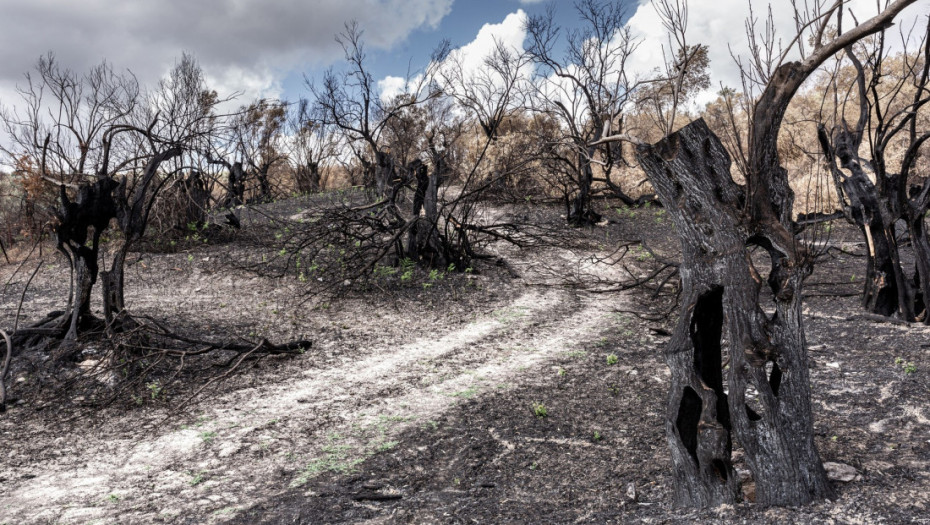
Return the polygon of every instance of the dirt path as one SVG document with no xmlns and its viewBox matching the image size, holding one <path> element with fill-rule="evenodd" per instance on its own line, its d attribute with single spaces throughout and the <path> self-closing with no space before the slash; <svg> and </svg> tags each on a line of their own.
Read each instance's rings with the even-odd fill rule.
<svg viewBox="0 0 930 525">
<path fill-rule="evenodd" d="M 39 465 L 13 453 L 4 471 L 7 488 L 0 496 L 0 513 L 10 523 L 173 522 L 197 515 L 194 522 L 222 520 L 276 491 L 298 486 L 320 473 L 348 471 L 372 454 L 398 445 L 394 437 L 415 425 L 424 426 L 463 400 L 519 384 L 522 372 L 568 353 L 582 341 L 596 340 L 625 300 L 621 295 L 592 297 L 554 288 L 526 288 L 491 311 L 480 313 L 472 320 L 404 344 L 392 335 L 360 352 L 343 353 L 339 348 L 352 345 L 351 338 L 324 338 L 296 363 L 303 368 L 278 383 L 237 389 L 212 400 L 196 420 L 185 426 L 164 422 L 160 414 L 136 415 L 131 429 L 103 426 L 83 435 L 58 438 L 59 455 Z M 375 319 L 367 329 L 369 334 L 387 320 Z"/>
</svg>

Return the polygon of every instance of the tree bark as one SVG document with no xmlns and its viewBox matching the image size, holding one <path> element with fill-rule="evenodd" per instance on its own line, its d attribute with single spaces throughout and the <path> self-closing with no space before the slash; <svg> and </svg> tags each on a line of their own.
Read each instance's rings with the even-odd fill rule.
<svg viewBox="0 0 930 525">
<path fill-rule="evenodd" d="M 391 197 L 393 194 L 393 184 L 396 174 L 394 162 L 390 154 L 378 150 L 375 155 L 376 159 L 374 167 L 374 180 L 379 197 Z"/>
<path fill-rule="evenodd" d="M 674 466 L 676 504 L 703 507 L 736 502 L 738 490 L 731 459 L 733 438 L 744 448 L 746 461 L 755 478 L 757 503 L 764 505 L 799 505 L 833 494 L 814 445 L 806 351 L 801 319 L 801 285 L 805 270 L 780 259 L 776 242 L 751 228 L 744 211 L 744 190 L 731 179 L 729 154 L 702 120 L 695 121 L 653 146 L 638 146 L 636 155 L 676 226 L 682 248 L 682 314 L 665 354 L 672 375 L 665 427 Z M 775 314 L 769 315 L 762 309 L 759 292 L 764 282 L 750 259 L 747 244 L 758 244 L 773 254 L 773 268 L 769 283 L 775 291 Z M 721 333 L 725 329 L 730 343 L 727 389 L 723 384 Z M 780 206 L 790 202 L 790 196 L 779 197 Z"/>
<path fill-rule="evenodd" d="M 233 208 L 244 204 L 245 184 L 245 173 L 241 162 L 236 162 L 230 165 L 224 162 L 228 171 L 228 182 L 227 195 L 224 200 L 223 207 Z"/>
<path fill-rule="evenodd" d="M 578 182 L 578 192 L 572 201 L 567 214 L 568 222 L 572 225 L 577 226 L 581 226 L 594 224 L 600 221 L 601 216 L 592 210 L 591 205 L 591 195 L 593 179 L 593 171 L 590 158 L 591 159 L 595 153 L 595 148 L 587 146 L 585 155 L 579 155 L 579 161 L 581 168 L 581 172 Z"/>
<path fill-rule="evenodd" d="M 309 162 L 304 166 L 299 166 L 296 170 L 296 180 L 298 192 L 304 194 L 310 194 L 320 191 L 320 187 L 321 177 L 319 164 L 314 162 Z"/>
<path fill-rule="evenodd" d="M 924 213 L 912 214 L 908 221 L 909 234 L 912 241 L 915 254 L 915 276 L 914 307 L 915 319 L 926 324 L 930 324 L 930 314 L 927 310 L 928 302 L 930 302 L 930 242 L 927 237 Z"/>
</svg>

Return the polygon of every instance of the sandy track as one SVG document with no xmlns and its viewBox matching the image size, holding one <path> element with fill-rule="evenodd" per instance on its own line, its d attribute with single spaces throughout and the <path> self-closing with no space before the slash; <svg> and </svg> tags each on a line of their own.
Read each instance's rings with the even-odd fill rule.
<svg viewBox="0 0 930 525">
<path fill-rule="evenodd" d="M 126 415 L 137 423 L 131 431 L 102 426 L 82 434 L 59 439 L 63 453 L 41 465 L 17 462 L 14 453 L 4 471 L 11 478 L 0 496 L 0 516 L 9 523 L 125 523 L 221 521 L 243 508 L 327 470 L 348 471 L 373 453 L 400 445 L 393 437 L 413 425 L 423 426 L 464 399 L 480 396 L 483 391 L 519 384 L 522 371 L 542 366 L 585 341 L 596 340 L 625 299 L 621 296 L 593 297 L 554 288 L 522 288 L 522 293 L 465 323 L 405 344 L 390 335 L 361 353 L 339 353 L 340 346 L 355 344 L 348 338 L 320 338 L 312 351 L 294 362 L 300 368 L 278 383 L 236 389 L 211 400 L 196 420 L 185 426 L 165 422 L 162 415 Z"/>
</svg>

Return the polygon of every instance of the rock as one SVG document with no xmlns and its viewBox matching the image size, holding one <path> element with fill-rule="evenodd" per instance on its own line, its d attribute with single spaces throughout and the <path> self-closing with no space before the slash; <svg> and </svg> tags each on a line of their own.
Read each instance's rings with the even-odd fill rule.
<svg viewBox="0 0 930 525">
<path fill-rule="evenodd" d="M 88 371 L 92 370 L 98 366 L 101 360 L 93 359 L 87 359 L 80 362 L 78 366 L 84 371 Z"/>
<path fill-rule="evenodd" d="M 635 483 L 629 483 L 626 488 L 626 497 L 631 501 L 637 502 L 638 496 L 636 488 Z"/>
<path fill-rule="evenodd" d="M 241 447 L 238 443 L 228 443 L 223 445 L 220 449 L 218 453 L 218 457 L 225 458 L 234 455 L 240 451 Z"/>
<path fill-rule="evenodd" d="M 828 479 L 836 481 L 849 482 L 859 479 L 857 470 L 853 467 L 847 464 L 832 462 L 825 462 L 824 465 Z"/>
</svg>

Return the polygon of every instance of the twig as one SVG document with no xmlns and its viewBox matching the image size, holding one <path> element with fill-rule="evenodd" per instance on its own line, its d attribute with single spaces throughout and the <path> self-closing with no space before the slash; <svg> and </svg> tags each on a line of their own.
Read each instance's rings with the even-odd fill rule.
<svg viewBox="0 0 930 525">
<path fill-rule="evenodd" d="M 263 338 L 255 347 L 240 356 L 238 361 L 233 365 L 224 373 L 211 379 L 203 385 L 176 408 L 175 411 L 179 411 L 182 409 L 207 388 L 213 384 L 226 378 L 233 373 L 246 358 L 264 346 L 271 344 Z"/>
<path fill-rule="evenodd" d="M 14 324 L 13 333 L 15 334 L 17 331 L 21 312 L 25 296 L 28 289 L 32 281 L 39 270 L 44 263 L 44 260 L 40 260 L 38 264 L 35 269 L 30 276 L 21 294 L 17 309 L 16 316 L 14 320 Z"/>
<path fill-rule="evenodd" d="M 4 245 L 2 239 L 0 239 L 0 251 L 3 255 L 7 263 L 7 264 L 11 264 L 11 262 L 8 255 Z"/>
<path fill-rule="evenodd" d="M 910 326 L 910 322 L 891 317 L 882 316 L 877 314 L 864 313 L 851 316 L 846 318 L 845 321 L 867 320 L 879 323 L 886 323 L 900 325 Z"/>
</svg>

